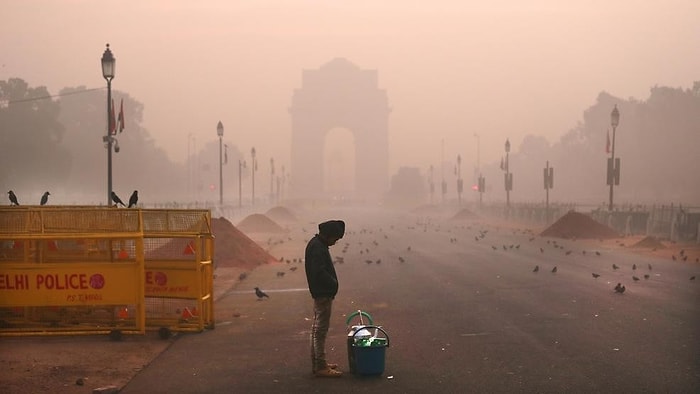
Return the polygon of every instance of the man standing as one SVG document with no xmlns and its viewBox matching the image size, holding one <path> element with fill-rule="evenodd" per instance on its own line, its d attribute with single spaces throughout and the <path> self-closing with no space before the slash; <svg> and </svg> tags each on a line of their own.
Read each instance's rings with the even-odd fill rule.
<svg viewBox="0 0 700 394">
<path fill-rule="evenodd" d="M 311 347 L 312 371 L 315 376 L 322 377 L 342 377 L 342 372 L 337 370 L 338 364 L 327 363 L 326 359 L 325 344 L 331 316 L 332 302 L 338 291 L 338 280 L 328 248 L 333 245 L 344 236 L 345 224 L 342 220 L 332 220 L 319 224 L 319 232 L 308 243 L 305 252 L 305 268 L 309 290 L 313 299 L 314 311 L 314 318 L 311 333 Z"/>
</svg>

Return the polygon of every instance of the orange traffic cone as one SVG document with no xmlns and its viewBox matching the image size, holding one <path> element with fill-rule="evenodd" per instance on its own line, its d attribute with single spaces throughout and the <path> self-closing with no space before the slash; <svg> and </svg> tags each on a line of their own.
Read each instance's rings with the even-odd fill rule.
<svg viewBox="0 0 700 394">
<path fill-rule="evenodd" d="M 125 308 L 121 308 L 118 312 L 118 317 L 121 319 L 127 319 L 128 317 L 128 311 L 127 307 L 123 307 Z"/>
<path fill-rule="evenodd" d="M 192 255 L 195 253 L 194 246 L 194 241 L 190 241 L 187 245 L 183 251 L 183 254 L 186 255 Z"/>
<path fill-rule="evenodd" d="M 129 256 L 128 252 L 126 250 L 122 249 L 119 251 L 118 258 L 121 259 L 127 259 Z"/>
<path fill-rule="evenodd" d="M 193 317 L 194 317 L 194 315 L 190 310 L 189 308 L 185 307 L 183 310 L 182 314 L 182 318 L 183 320 L 187 320 Z"/>
</svg>

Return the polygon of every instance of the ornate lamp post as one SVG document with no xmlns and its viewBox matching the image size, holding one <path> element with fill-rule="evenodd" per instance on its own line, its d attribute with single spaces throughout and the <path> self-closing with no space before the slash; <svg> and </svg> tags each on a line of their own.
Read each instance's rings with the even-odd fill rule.
<svg viewBox="0 0 700 394">
<path fill-rule="evenodd" d="M 242 208 L 242 169 L 246 168 L 246 162 L 245 160 L 241 161 L 239 158 L 238 163 L 238 167 L 239 177 L 238 176 L 239 183 L 239 208 Z"/>
<path fill-rule="evenodd" d="M 512 175 L 509 170 L 509 161 L 510 143 L 508 138 L 505 143 L 505 150 L 506 154 L 505 165 L 505 186 L 507 197 L 506 205 L 509 212 L 510 206 L 510 201 L 509 194 L 512 189 Z"/>
<path fill-rule="evenodd" d="M 252 159 L 251 163 L 251 167 L 252 189 L 252 196 L 251 205 L 254 206 L 255 200 L 255 173 L 257 169 L 256 152 L 256 150 L 254 146 L 251 150 L 251 155 Z"/>
<path fill-rule="evenodd" d="M 222 167 L 223 163 L 222 158 L 222 138 L 224 133 L 224 129 L 223 125 L 221 121 L 219 121 L 217 127 L 217 134 L 219 138 L 219 154 L 220 158 L 219 162 L 220 182 L 220 202 L 219 200 L 220 205 L 223 205 L 223 176 Z"/>
<path fill-rule="evenodd" d="M 274 162 L 274 158 L 271 158 L 270 161 L 271 170 L 270 175 L 270 203 L 274 205 L 274 177 L 275 173 Z"/>
<path fill-rule="evenodd" d="M 430 170 L 429 177 L 429 183 L 430 199 L 430 203 L 432 206 L 434 199 L 434 191 L 435 187 L 434 186 L 433 169 L 434 169 L 433 165 L 430 165 L 429 172 Z"/>
<path fill-rule="evenodd" d="M 461 155 L 458 154 L 457 159 L 457 187 L 458 201 L 458 205 L 461 206 L 461 196 L 463 189 L 463 182 L 461 176 Z"/>
<path fill-rule="evenodd" d="M 615 141 L 616 129 L 619 124 L 619 119 L 620 115 L 616 105 L 615 106 L 611 113 L 611 124 L 613 131 L 611 150 L 611 157 L 608 162 L 607 181 L 610 187 L 609 196 L 609 211 L 613 211 L 613 189 L 614 185 L 619 185 L 620 165 L 620 159 L 615 160 Z"/>
<path fill-rule="evenodd" d="M 103 76 L 107 82 L 107 130 L 106 134 L 103 138 L 103 141 L 106 145 L 107 151 L 107 205 L 112 205 L 112 152 L 113 144 L 115 151 L 118 151 L 118 144 L 115 145 L 116 139 L 112 136 L 116 131 L 116 127 L 113 126 L 115 121 L 111 109 L 111 104 L 112 100 L 111 93 L 111 82 L 115 75 L 115 65 L 116 61 L 109 47 L 109 44 L 106 44 L 106 48 L 101 59 L 102 72 Z"/>
</svg>

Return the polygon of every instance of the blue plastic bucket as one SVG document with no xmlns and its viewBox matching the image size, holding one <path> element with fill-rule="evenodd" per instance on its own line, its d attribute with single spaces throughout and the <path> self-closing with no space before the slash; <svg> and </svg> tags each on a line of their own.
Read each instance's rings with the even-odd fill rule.
<svg viewBox="0 0 700 394">
<path fill-rule="evenodd" d="M 364 329 L 369 330 L 376 330 L 374 340 L 359 339 L 355 341 L 352 347 L 354 358 L 354 372 L 361 375 L 379 375 L 383 373 L 385 368 L 385 359 L 386 349 L 389 345 L 389 337 L 383 329 L 377 326 L 365 326 Z M 376 337 L 379 331 L 386 337 L 384 338 Z M 355 335 L 360 332 L 359 330 Z"/>
</svg>

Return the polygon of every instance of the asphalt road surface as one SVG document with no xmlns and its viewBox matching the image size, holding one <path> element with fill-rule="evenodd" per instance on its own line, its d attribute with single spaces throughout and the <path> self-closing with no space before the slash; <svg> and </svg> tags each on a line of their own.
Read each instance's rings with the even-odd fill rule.
<svg viewBox="0 0 700 394">
<path fill-rule="evenodd" d="M 335 211 L 331 218 L 347 219 L 347 236 L 331 248 L 340 280 L 340 292 L 335 302 L 328 347 L 328 360 L 338 362 L 345 375 L 338 379 L 313 377 L 310 370 L 309 335 L 312 311 L 301 263 L 291 260 L 302 256 L 305 243 L 316 231 L 308 221 L 296 226 L 270 252 L 286 261 L 259 268 L 216 302 L 216 329 L 182 336 L 125 387 L 121 393 L 360 393 L 463 393 L 536 392 L 540 393 L 643 392 L 700 393 L 700 282 L 689 278 L 700 273 L 700 265 L 643 256 L 617 248 L 602 248 L 598 241 L 568 240 L 539 237 L 523 226 L 508 228 L 467 221 L 451 221 L 435 217 Z M 385 349 L 385 370 L 381 376 L 358 376 L 348 373 L 346 316 L 359 309 L 366 311 L 388 332 L 390 346 Z M 252 289 L 259 285 L 271 298 L 258 301 Z M 626 286 L 624 295 L 612 290 L 618 282 Z"/>
</svg>

